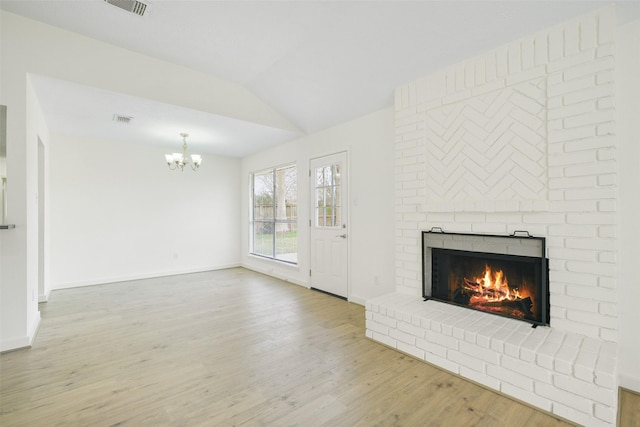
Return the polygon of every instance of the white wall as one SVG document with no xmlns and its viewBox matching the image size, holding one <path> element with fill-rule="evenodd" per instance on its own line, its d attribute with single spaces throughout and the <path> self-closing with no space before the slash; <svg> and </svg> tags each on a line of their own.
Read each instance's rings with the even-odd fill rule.
<svg viewBox="0 0 640 427">
<path fill-rule="evenodd" d="M 640 298 L 640 276 L 638 272 L 638 262 L 640 258 L 640 228 L 638 224 L 640 205 L 640 81 L 640 21 L 636 21 L 619 28 L 617 35 L 617 105 L 619 177 L 619 200 L 618 204 L 619 222 L 619 304 L 619 377 L 621 386 L 640 392 L 640 334 L 637 329 L 640 324 L 640 311 L 638 305 Z"/>
<path fill-rule="evenodd" d="M 294 126 L 244 87 L 202 73 L 142 55 L 9 13 L 0 10 L 0 61 L 2 65 L 0 77 L 0 104 L 8 106 L 7 129 L 8 208 L 7 222 L 16 224 L 15 230 L 2 230 L 0 252 L 0 351 L 29 345 L 37 327 L 38 271 L 38 207 L 37 203 L 38 189 L 37 123 L 39 119 L 33 117 L 32 96 L 28 91 L 27 81 L 29 73 L 53 77 L 117 92 L 138 96 L 274 127 L 295 130 Z M 95 280 L 109 280 L 119 277 L 135 276 L 140 270 L 134 265 L 120 265 L 111 276 L 99 269 L 91 273 L 87 269 L 80 275 L 69 277 L 60 273 L 60 267 L 56 267 L 56 286 L 72 285 Z M 213 264 L 204 254 L 194 255 L 176 243 L 174 249 L 178 249 L 178 261 L 162 267 L 151 265 L 151 273 L 163 271 L 182 271 Z M 189 220 L 189 206 L 184 205 L 183 217 L 173 216 L 172 223 L 164 222 L 163 226 L 170 227 Z M 53 188 L 49 199 L 53 202 L 57 197 Z M 207 222 L 205 229 L 210 230 L 215 228 Z M 187 246 L 188 236 L 181 240 Z M 167 191 L 166 198 L 174 196 Z M 56 164 L 50 164 L 52 172 Z M 217 249 L 209 254 L 215 256 Z M 153 221 L 152 216 L 144 221 Z"/>
<path fill-rule="evenodd" d="M 170 171 L 164 160 L 164 150 L 156 147 L 127 144 L 105 140 L 89 140 L 55 134 L 51 146 L 51 258 L 51 282 L 54 289 L 58 288 L 223 268 L 240 265 L 238 232 L 240 228 L 239 177 L 239 159 L 203 155 L 203 164 L 199 171 Z"/>
<path fill-rule="evenodd" d="M 348 151 L 349 157 L 350 199 L 350 220 L 348 229 L 350 257 L 348 299 L 362 305 L 366 299 L 394 290 L 393 251 L 393 118 L 392 109 L 385 109 L 326 130 L 274 148 L 246 158 L 242 162 L 242 218 L 241 223 L 242 263 L 245 267 L 270 274 L 304 286 L 309 286 L 309 230 L 308 225 L 310 208 L 308 171 L 310 159 L 340 151 Z M 250 189 L 249 174 L 254 171 L 288 163 L 296 163 L 298 170 L 298 204 L 299 255 L 297 267 L 248 255 L 249 247 L 249 211 Z"/>
</svg>

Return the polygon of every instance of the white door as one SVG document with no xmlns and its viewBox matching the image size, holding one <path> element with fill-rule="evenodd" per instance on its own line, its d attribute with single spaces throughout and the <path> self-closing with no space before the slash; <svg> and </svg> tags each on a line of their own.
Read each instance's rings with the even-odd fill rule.
<svg viewBox="0 0 640 427">
<path fill-rule="evenodd" d="M 310 252 L 311 275 L 310 279 L 311 287 L 323 291 L 346 298 L 348 297 L 348 232 L 347 215 L 348 203 L 347 152 L 342 152 L 310 160 L 311 207 L 310 234 L 311 247 Z"/>
</svg>

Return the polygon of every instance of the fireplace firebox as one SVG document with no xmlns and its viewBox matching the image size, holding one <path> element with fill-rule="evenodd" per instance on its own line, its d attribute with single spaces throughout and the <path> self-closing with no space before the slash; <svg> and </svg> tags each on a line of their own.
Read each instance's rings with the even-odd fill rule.
<svg viewBox="0 0 640 427">
<path fill-rule="evenodd" d="M 550 319 L 549 312 L 548 271 L 544 238 L 533 237 L 528 234 L 506 236 L 446 233 L 439 231 L 424 231 L 423 236 L 423 297 L 493 314 L 522 320 L 536 325 L 549 325 Z"/>
</svg>

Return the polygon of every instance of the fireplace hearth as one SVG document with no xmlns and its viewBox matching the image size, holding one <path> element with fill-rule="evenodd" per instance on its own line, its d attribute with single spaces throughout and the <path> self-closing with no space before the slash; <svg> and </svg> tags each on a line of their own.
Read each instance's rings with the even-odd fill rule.
<svg viewBox="0 0 640 427">
<path fill-rule="evenodd" d="M 549 301 L 547 260 L 545 256 L 545 239 L 533 237 L 528 234 L 505 236 L 447 233 L 436 231 L 423 232 L 423 297 L 480 311 L 530 322 L 535 326 L 549 324 Z"/>
</svg>

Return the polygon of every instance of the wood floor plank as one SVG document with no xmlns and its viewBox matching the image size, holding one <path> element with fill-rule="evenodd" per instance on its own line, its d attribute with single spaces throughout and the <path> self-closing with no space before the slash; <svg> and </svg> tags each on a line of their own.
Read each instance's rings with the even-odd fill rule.
<svg viewBox="0 0 640 427">
<path fill-rule="evenodd" d="M 0 354 L 0 425 L 5 426 L 127 426 L 447 426 L 513 426 L 535 418 L 535 426 L 567 426 L 565 422 L 367 339 L 364 333 L 364 307 L 247 270 L 236 268 L 225 270 L 53 291 L 48 303 L 41 305 L 42 325 L 32 348 Z"/>
</svg>

